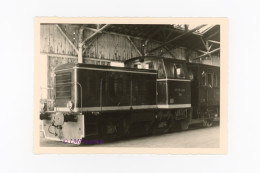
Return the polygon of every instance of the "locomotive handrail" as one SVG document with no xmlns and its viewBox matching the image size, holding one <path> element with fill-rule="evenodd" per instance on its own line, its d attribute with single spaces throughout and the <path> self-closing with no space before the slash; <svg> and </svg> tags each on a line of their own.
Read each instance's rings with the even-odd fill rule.
<svg viewBox="0 0 260 173">
<path fill-rule="evenodd" d="M 48 90 L 52 90 L 54 88 L 48 87 L 40 87 L 41 93 L 41 100 L 42 98 L 42 90 L 44 89 L 48 91 Z M 47 99 L 45 100 L 49 100 L 51 99 Z"/>
</svg>

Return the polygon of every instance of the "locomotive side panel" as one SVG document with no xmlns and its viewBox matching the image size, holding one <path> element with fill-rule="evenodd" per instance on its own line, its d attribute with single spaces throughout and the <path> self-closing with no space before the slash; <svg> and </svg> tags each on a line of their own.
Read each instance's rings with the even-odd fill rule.
<svg viewBox="0 0 260 173">
<path fill-rule="evenodd" d="M 99 107 L 100 105 L 100 89 L 101 79 L 105 78 L 106 77 L 106 73 L 103 71 L 92 70 L 82 69 L 78 69 L 77 74 L 78 72 L 77 79 L 78 83 L 81 85 L 82 89 L 82 107 Z M 79 109 L 81 106 L 81 97 L 80 88 L 78 85 L 78 94 L 77 92 L 78 98 L 76 107 L 77 106 Z"/>
<path fill-rule="evenodd" d="M 166 105 L 167 103 L 167 95 L 166 97 L 167 93 L 167 87 L 166 89 L 167 85 L 167 82 L 165 81 L 157 81 L 157 104 L 160 105 Z"/>
<path fill-rule="evenodd" d="M 130 104 L 130 75 L 129 73 L 117 72 L 106 72 L 106 76 L 103 81 L 102 86 L 102 105 L 105 106 L 119 106 L 117 107 L 124 106 L 129 106 Z"/>
<path fill-rule="evenodd" d="M 156 74 L 132 74 L 132 104 L 133 106 L 144 105 L 156 105 Z"/>
<path fill-rule="evenodd" d="M 168 83 L 168 103 L 171 105 L 177 105 L 181 106 L 190 107 L 191 101 L 190 102 L 191 97 L 190 90 L 190 81 L 175 81 L 169 80 Z"/>
<path fill-rule="evenodd" d="M 83 111 L 95 111 L 130 110 L 130 106 L 138 106 L 134 108 L 146 108 L 142 105 L 156 105 L 156 72 L 141 72 L 140 70 L 118 69 L 120 68 L 106 67 L 100 66 L 95 69 L 91 66 L 84 65 L 86 67 L 79 67 L 77 74 L 77 79 L 82 88 L 82 103 Z M 79 108 L 81 107 L 81 97 L 80 88 L 78 85 L 77 90 L 77 103 L 76 107 Z"/>
</svg>

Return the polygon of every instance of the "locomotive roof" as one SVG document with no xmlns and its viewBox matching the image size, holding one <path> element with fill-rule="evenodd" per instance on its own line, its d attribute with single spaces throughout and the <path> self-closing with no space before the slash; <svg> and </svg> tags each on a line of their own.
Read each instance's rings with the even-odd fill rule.
<svg viewBox="0 0 260 173">
<path fill-rule="evenodd" d="M 124 67 L 119 67 L 103 65 L 88 64 L 78 63 L 66 63 L 68 64 L 64 64 L 56 67 L 55 70 L 55 71 L 59 70 L 68 69 L 76 67 L 85 67 L 94 68 L 107 69 L 124 70 L 136 72 L 136 71 L 145 72 L 156 73 L 157 75 L 157 71 L 156 70 L 146 69 L 140 69 Z"/>
</svg>

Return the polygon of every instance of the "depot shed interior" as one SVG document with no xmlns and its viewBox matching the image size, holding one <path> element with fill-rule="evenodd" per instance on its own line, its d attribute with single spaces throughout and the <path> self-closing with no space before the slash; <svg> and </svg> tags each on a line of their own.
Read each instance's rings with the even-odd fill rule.
<svg viewBox="0 0 260 173">
<path fill-rule="evenodd" d="M 184 60 L 191 62 L 207 64 L 219 66 L 220 62 L 220 25 L 211 25 L 203 24 L 199 25 L 177 24 L 118 24 L 51 24 L 41 23 L 40 28 L 40 55 L 41 71 L 44 75 L 41 80 L 41 87 L 52 87 L 54 80 L 54 68 L 62 64 L 74 62 L 103 65 L 122 65 L 124 61 L 135 57 L 146 56 L 158 56 Z M 48 97 L 46 92 L 43 97 Z"/>
</svg>

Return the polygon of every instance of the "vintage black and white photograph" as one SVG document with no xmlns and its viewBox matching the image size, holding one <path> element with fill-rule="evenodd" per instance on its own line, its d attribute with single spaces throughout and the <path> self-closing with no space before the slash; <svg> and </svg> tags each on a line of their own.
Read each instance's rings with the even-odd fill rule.
<svg viewBox="0 0 260 173">
<path fill-rule="evenodd" d="M 227 118 L 226 104 L 227 100 L 227 81 L 224 77 L 227 72 L 227 19 L 174 19 L 164 20 L 156 19 L 142 20 L 106 19 L 95 20 L 90 18 L 75 20 L 52 20 L 37 18 L 35 24 L 35 55 L 35 66 L 37 79 L 35 86 L 35 128 L 34 126 L 36 152 L 40 153 L 42 148 L 44 152 L 55 153 L 59 150 L 66 152 L 73 148 L 81 148 L 77 152 L 99 151 L 104 148 L 122 151 L 123 148 L 136 149 L 141 149 L 153 152 L 157 149 L 174 149 L 174 151 L 186 151 L 192 153 L 215 153 L 226 148 Z M 193 152 L 197 149 L 206 149 L 201 152 Z"/>
</svg>

